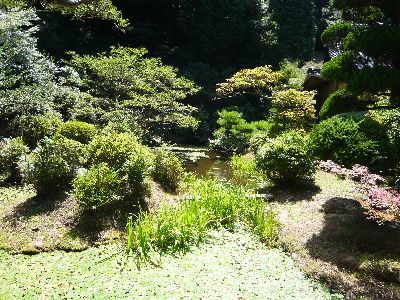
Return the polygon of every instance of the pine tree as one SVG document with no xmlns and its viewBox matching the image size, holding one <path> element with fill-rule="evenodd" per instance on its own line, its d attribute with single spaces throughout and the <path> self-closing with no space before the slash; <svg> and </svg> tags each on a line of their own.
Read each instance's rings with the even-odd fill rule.
<svg viewBox="0 0 400 300">
<path fill-rule="evenodd" d="M 322 72 L 324 78 L 345 81 L 349 91 L 356 95 L 368 93 L 374 95 L 390 95 L 391 104 L 395 107 L 400 107 L 400 0 L 366 0 L 362 1 L 348 0 L 334 0 L 333 5 L 342 12 L 342 21 L 329 27 L 322 35 L 322 39 L 327 46 L 338 51 L 339 55 L 324 65 Z"/>
</svg>

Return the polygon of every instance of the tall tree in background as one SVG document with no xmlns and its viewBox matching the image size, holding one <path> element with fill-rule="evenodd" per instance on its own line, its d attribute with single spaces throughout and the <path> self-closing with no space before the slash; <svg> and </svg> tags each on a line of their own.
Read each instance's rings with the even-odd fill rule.
<svg viewBox="0 0 400 300">
<path fill-rule="evenodd" d="M 315 41 L 315 36 L 316 28 L 314 18 L 314 5 L 312 0 L 270 0 L 269 5 L 269 11 L 271 15 L 271 21 L 277 25 L 277 33 L 278 51 L 280 51 L 281 57 L 287 57 L 304 60 L 308 60 L 312 57 Z"/>
<path fill-rule="evenodd" d="M 333 5 L 342 12 L 342 22 L 332 25 L 322 35 L 323 42 L 332 49 L 336 49 L 340 54 L 325 64 L 322 71 L 323 76 L 328 79 L 334 79 L 347 82 L 347 87 L 349 91 L 356 95 L 367 93 L 374 95 L 389 95 L 393 107 L 400 107 L 400 0 L 366 0 L 362 1 L 346 0 L 334 0 Z"/>
</svg>

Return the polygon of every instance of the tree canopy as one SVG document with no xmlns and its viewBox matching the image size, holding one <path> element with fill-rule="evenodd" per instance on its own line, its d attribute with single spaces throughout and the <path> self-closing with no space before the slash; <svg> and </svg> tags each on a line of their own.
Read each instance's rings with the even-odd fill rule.
<svg viewBox="0 0 400 300">
<path fill-rule="evenodd" d="M 334 0 L 333 5 L 341 11 L 342 21 L 330 27 L 323 33 L 322 38 L 327 46 L 337 51 L 338 55 L 324 65 L 322 73 L 325 78 L 341 80 L 346 82 L 349 90 L 356 95 L 367 93 L 375 95 L 389 95 L 393 106 L 400 107 L 400 2 L 396 0 L 384 0 L 380 1 L 374 0 L 363 1 L 343 0 Z"/>
</svg>

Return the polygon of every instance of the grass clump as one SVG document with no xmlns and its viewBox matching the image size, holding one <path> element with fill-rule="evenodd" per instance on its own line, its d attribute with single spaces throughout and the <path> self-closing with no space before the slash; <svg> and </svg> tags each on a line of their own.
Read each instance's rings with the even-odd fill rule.
<svg viewBox="0 0 400 300">
<path fill-rule="evenodd" d="M 197 245 L 204 240 L 210 228 L 218 228 L 222 226 L 233 230 L 236 223 L 244 223 L 249 227 L 264 241 L 269 245 L 273 245 L 277 234 L 278 224 L 272 211 L 266 212 L 266 204 L 252 193 L 241 187 L 221 184 L 215 179 L 190 180 L 186 183 L 189 191 L 188 196 L 181 201 L 178 206 L 164 206 L 155 213 L 140 213 L 135 224 L 130 217 L 127 226 L 127 252 L 135 251 L 139 261 L 152 260 L 152 252 L 186 252 L 191 245 Z"/>
<path fill-rule="evenodd" d="M 263 174 L 259 172 L 256 165 L 254 156 L 253 154 L 239 155 L 234 154 L 231 159 L 230 164 L 232 168 L 233 172 L 233 178 L 235 183 L 245 185 L 253 185 L 263 179 Z"/>
</svg>

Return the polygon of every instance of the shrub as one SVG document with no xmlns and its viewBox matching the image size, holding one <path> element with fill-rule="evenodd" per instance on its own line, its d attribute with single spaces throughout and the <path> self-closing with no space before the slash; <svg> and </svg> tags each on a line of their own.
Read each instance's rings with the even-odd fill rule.
<svg viewBox="0 0 400 300">
<path fill-rule="evenodd" d="M 289 130 L 294 130 L 294 129 L 307 131 L 312 128 L 316 118 L 316 111 L 313 105 L 315 92 L 301 91 L 294 89 L 289 89 L 287 90 L 282 90 L 273 92 L 272 97 L 272 119 L 274 122 L 274 126 L 273 131 L 277 133 L 283 132 Z"/>
<path fill-rule="evenodd" d="M 143 147 L 139 149 L 138 148 L 135 154 L 130 156 L 126 162 L 123 167 L 123 174 L 127 176 L 129 191 L 133 194 L 140 196 L 145 194 L 149 192 L 148 180 L 151 174 L 152 169 L 153 165 L 153 156 L 147 148 Z"/>
<path fill-rule="evenodd" d="M 324 120 L 335 115 L 346 112 L 353 111 L 361 110 L 362 107 L 356 97 L 348 91 L 344 89 L 345 90 L 340 90 L 333 93 L 327 98 L 320 110 L 319 115 L 321 120 Z"/>
<path fill-rule="evenodd" d="M 372 118 L 380 124 L 385 128 L 389 137 L 392 142 L 397 148 L 398 155 L 400 152 L 400 109 L 399 108 L 395 109 L 382 109 L 374 111 L 369 112 L 370 117 Z"/>
<path fill-rule="evenodd" d="M 72 183 L 73 189 L 73 196 L 83 203 L 86 208 L 95 210 L 105 206 L 110 203 L 121 200 L 123 197 L 123 181 L 118 171 L 110 167 L 104 163 L 92 166 L 89 170 L 75 178 Z"/>
<path fill-rule="evenodd" d="M 19 138 L 6 139 L 1 142 L 0 149 L 0 172 L 6 179 L 17 180 L 21 178 L 20 169 L 19 171 L 18 163 L 21 158 L 28 154 L 29 148 L 23 143 L 22 139 L 18 137 Z"/>
<path fill-rule="evenodd" d="M 117 133 L 112 131 L 108 131 L 104 133 L 96 136 L 95 136 L 91 142 L 89 143 L 87 148 L 88 162 L 89 164 L 93 164 L 107 163 L 111 167 L 117 170 L 121 170 L 124 165 L 130 156 L 135 154 L 140 148 L 140 151 L 143 147 L 132 134 L 128 133 Z"/>
<path fill-rule="evenodd" d="M 58 136 L 53 139 L 46 138 L 40 142 L 37 148 L 30 154 L 26 163 L 21 165 L 23 170 L 24 177 L 26 181 L 34 186 L 38 194 L 42 194 L 54 191 L 67 186 L 74 177 L 77 170 L 83 161 L 84 152 L 84 148 L 81 143 Z"/>
<path fill-rule="evenodd" d="M 163 149 L 155 150 L 154 168 L 153 173 L 153 178 L 158 182 L 165 188 L 174 191 L 178 188 L 180 182 L 184 176 L 184 169 L 181 161 L 173 152 L 167 151 Z"/>
<path fill-rule="evenodd" d="M 69 121 L 61 125 L 61 127 L 59 133 L 65 137 L 82 143 L 83 144 L 88 144 L 93 138 L 96 135 L 97 131 L 96 127 L 92 124 L 86 123 L 87 122 L 75 121 Z"/>
<path fill-rule="evenodd" d="M 364 116 L 363 114 L 348 113 L 335 116 L 322 122 L 315 127 L 310 134 L 309 139 L 309 145 L 314 155 L 321 159 L 326 160 L 331 159 L 340 164 L 349 167 L 357 163 L 370 167 L 373 171 L 384 172 L 388 171 L 397 162 L 397 156 L 385 130 L 380 124 L 369 117 Z"/>
<path fill-rule="evenodd" d="M 311 154 L 307 147 L 306 141 L 304 137 L 295 131 L 291 131 L 280 135 L 274 139 L 271 139 L 264 144 L 256 154 L 256 163 L 259 170 L 267 175 L 269 179 L 277 183 L 307 180 L 310 180 L 315 171 L 315 169 Z"/>
<path fill-rule="evenodd" d="M 35 148 L 40 140 L 46 137 L 51 137 L 58 132 L 62 124 L 62 120 L 58 115 L 54 114 L 49 114 L 45 115 L 27 115 L 19 117 L 14 120 L 13 126 L 17 135 L 22 137 L 22 140 L 31 148 Z"/>
</svg>

